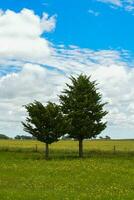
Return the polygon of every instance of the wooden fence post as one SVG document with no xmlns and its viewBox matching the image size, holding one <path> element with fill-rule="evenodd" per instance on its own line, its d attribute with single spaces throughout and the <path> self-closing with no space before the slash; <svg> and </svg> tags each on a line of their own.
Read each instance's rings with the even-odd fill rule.
<svg viewBox="0 0 134 200">
<path fill-rule="evenodd" d="M 113 149 L 114 153 L 116 152 L 116 148 L 115 144 Z"/>
<path fill-rule="evenodd" d="M 38 147 L 36 143 L 35 148 L 35 152 L 37 152 L 38 151 Z"/>
</svg>

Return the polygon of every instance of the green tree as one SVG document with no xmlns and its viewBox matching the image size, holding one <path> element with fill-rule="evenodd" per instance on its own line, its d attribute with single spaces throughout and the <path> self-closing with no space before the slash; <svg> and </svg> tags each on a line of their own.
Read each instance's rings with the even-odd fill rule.
<svg viewBox="0 0 134 200">
<path fill-rule="evenodd" d="M 35 137 L 40 141 L 46 143 L 45 154 L 46 159 L 48 159 L 49 155 L 49 144 L 50 144 L 59 140 L 58 139 L 61 135 L 64 118 L 62 114 L 61 110 L 59 106 L 55 104 L 50 102 L 45 106 L 41 103 L 37 101 L 33 102 L 35 103 L 31 103 L 25 106 L 26 110 L 27 110 L 28 116 L 26 119 L 26 122 L 22 122 L 22 123 L 24 127 L 24 131 L 25 131 L 31 134 Z"/>
<path fill-rule="evenodd" d="M 3 134 L 0 134 L 0 139 L 11 139 L 9 137 Z"/>
<path fill-rule="evenodd" d="M 16 135 L 14 138 L 14 139 L 19 140 L 33 140 L 35 138 L 30 136 L 24 135 Z"/>
<path fill-rule="evenodd" d="M 106 122 L 103 122 L 102 119 L 107 113 L 107 112 L 103 110 L 105 103 L 101 103 L 101 99 L 102 97 L 97 88 L 96 87 L 96 82 L 89 79 L 91 78 L 81 74 L 76 78 L 72 76 L 71 77 L 71 84 L 66 84 L 67 87 L 60 96 L 61 107 L 63 112 L 67 118 L 68 122 L 68 132 L 70 136 L 71 137 L 78 140 L 79 142 L 79 157 L 83 157 L 83 140 L 86 139 L 90 138 L 95 137 L 103 131 L 106 127 Z"/>
</svg>

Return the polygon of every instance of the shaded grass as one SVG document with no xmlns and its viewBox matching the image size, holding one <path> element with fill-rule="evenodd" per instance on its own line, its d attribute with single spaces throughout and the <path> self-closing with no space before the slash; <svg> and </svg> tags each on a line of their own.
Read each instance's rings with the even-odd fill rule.
<svg viewBox="0 0 134 200">
<path fill-rule="evenodd" d="M 94 157 L 105 158 L 123 157 L 125 158 L 126 157 L 131 158 L 133 156 L 134 158 L 134 151 L 118 151 L 114 152 L 114 151 L 91 150 L 85 150 L 83 159 L 88 158 Z M 76 150 L 57 149 L 56 149 L 51 149 L 49 153 L 49 160 L 52 159 L 58 160 L 59 159 L 74 159 L 79 158 L 78 151 Z M 29 156 L 34 155 L 38 155 L 41 159 L 45 159 L 45 153 L 42 151 L 36 151 L 33 149 L 22 149 L 17 148 L 7 149 L 1 148 L 0 151 L 1 153 L 8 152 L 13 153 L 11 154 L 18 153 L 25 153 L 23 154 Z"/>
</svg>

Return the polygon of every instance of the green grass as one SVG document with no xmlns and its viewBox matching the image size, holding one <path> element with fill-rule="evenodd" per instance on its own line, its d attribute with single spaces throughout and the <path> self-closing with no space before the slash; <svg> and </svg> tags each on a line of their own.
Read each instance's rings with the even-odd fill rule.
<svg viewBox="0 0 134 200">
<path fill-rule="evenodd" d="M 78 144 L 74 141 L 66 141 L 57 143 L 51 146 L 51 152 L 50 160 L 45 161 L 43 151 L 44 145 L 36 141 L 0 141 L 0 200 L 91 200 L 134 200 L 134 141 L 84 141 L 85 151 L 85 158 L 81 159 L 78 158 L 77 148 Z M 38 147 L 38 152 L 33 151 L 37 143 Z M 116 145 L 116 152 L 113 152 L 113 146 Z"/>
<path fill-rule="evenodd" d="M 115 145 L 116 151 L 121 151 L 128 152 L 133 151 L 134 153 L 134 140 L 107 140 L 109 141 L 103 140 L 94 140 L 90 141 L 84 141 L 84 148 L 85 150 L 106 151 L 113 151 Z M 0 140 L 0 150 L 19 151 L 33 151 L 36 149 L 36 145 L 37 145 L 38 151 L 44 151 L 44 144 L 40 142 L 36 141 L 31 141 L 25 140 L 27 141 L 15 140 Z M 59 141 L 61 142 L 54 143 L 49 147 L 53 150 L 65 150 L 69 152 L 70 150 L 73 151 L 77 151 L 78 143 L 77 141 Z"/>
</svg>

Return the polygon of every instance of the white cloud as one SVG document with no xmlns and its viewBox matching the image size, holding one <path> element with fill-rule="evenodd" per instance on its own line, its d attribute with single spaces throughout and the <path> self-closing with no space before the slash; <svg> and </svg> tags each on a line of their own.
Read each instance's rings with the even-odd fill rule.
<svg viewBox="0 0 134 200">
<path fill-rule="evenodd" d="M 63 45 L 52 47 L 48 40 L 41 36 L 44 32 L 52 30 L 55 26 L 55 17 L 49 18 L 46 14 L 42 17 L 37 16 L 31 11 L 24 9 L 19 14 L 11 11 L 1 12 L 0 21 L 0 43 L 2 44 L 0 50 L 0 62 L 1 66 L 0 71 L 0 97 L 0 131 L 13 135 L 21 133 L 22 129 L 20 122 L 25 119 L 25 112 L 22 106 L 36 99 L 45 103 L 49 100 L 57 101 L 57 96 L 65 85 L 68 80 L 68 76 L 72 75 L 76 75 L 80 73 L 85 73 L 92 76 L 92 79 L 96 79 L 99 84 L 98 86 L 103 95 L 103 100 L 109 102 L 107 108 L 109 111 L 108 120 L 109 118 L 109 126 L 111 130 L 116 127 L 125 127 L 134 128 L 133 122 L 134 120 L 134 88 L 133 84 L 134 76 L 134 68 L 130 68 L 129 64 L 126 60 L 129 55 L 128 51 L 123 51 L 105 50 L 95 51 L 88 49 L 82 49 L 76 46 L 70 45 L 68 48 Z M 34 31 L 31 33 L 30 29 Z"/>
<path fill-rule="evenodd" d="M 42 17 L 35 15 L 33 11 L 27 9 L 23 9 L 21 12 L 17 13 L 13 12 L 15 11 L 8 10 L 4 12 L 1 11 L 0 16 L 0 45 L 1 43 L 0 54 L 1 60 L 11 60 L 16 59 L 14 60 L 31 61 L 37 61 L 41 59 L 46 59 L 50 55 L 53 50 L 50 43 L 44 38 L 41 37 L 43 33 L 48 32 L 54 30 L 56 21 L 55 16 L 50 17 L 45 13 L 44 12 Z"/>
<path fill-rule="evenodd" d="M 57 72 L 48 70 L 37 65 L 29 64 L 25 64 L 22 69 L 19 73 L 13 73 L 5 75 L 0 78 L 0 91 L 1 91 L 0 95 L 0 99 L 5 101 L 18 99 L 21 104 L 23 104 L 23 100 L 26 104 L 27 100 L 29 101 L 33 101 L 35 99 L 39 99 L 37 98 L 43 97 L 44 101 L 55 98 L 56 87 L 55 86 L 55 91 L 53 91 L 53 77 L 55 81 L 55 78 L 60 79 L 56 81 L 55 85 L 57 86 L 61 85 L 58 83 L 62 83 L 62 75 L 61 75 Z M 17 103 L 14 100 L 15 104 Z"/>
<path fill-rule="evenodd" d="M 41 27 L 42 31 L 49 32 L 55 29 L 56 16 L 53 16 L 49 18 L 49 15 L 47 13 L 43 13 L 43 16 L 41 20 Z"/>
<path fill-rule="evenodd" d="M 127 5 L 126 7 L 125 5 L 125 10 L 129 12 L 133 11 L 134 9 L 134 5 Z"/>
<path fill-rule="evenodd" d="M 95 11 L 91 9 L 90 10 L 89 8 L 88 13 L 93 15 L 97 17 L 98 15 L 99 17 L 100 13 Z"/>
<path fill-rule="evenodd" d="M 36 38 L 43 34 L 42 33 L 51 31 L 52 30 L 55 28 L 55 16 L 49 17 L 47 13 L 43 13 L 43 15 L 44 16 L 40 17 L 33 12 L 32 10 L 24 9 L 17 13 L 16 12 L 9 10 L 5 11 L 1 11 L 0 16 L 0 25 L 1 27 L 0 32 L 0 36 L 12 36 L 12 37 L 17 35 L 19 37 Z"/>
<path fill-rule="evenodd" d="M 132 12 L 133 14 L 134 8 L 134 0 L 96 0 L 99 2 L 105 3 L 110 5 L 111 7 L 112 8 L 118 7 L 124 9 L 125 11 Z M 115 6 L 116 7 L 112 7 L 111 5 Z"/>
<path fill-rule="evenodd" d="M 0 109 L 1 113 L 0 120 L 1 129 L 6 123 L 9 124 L 14 124 L 14 126 L 21 122 L 25 117 L 25 111 L 23 107 L 23 105 L 27 105 L 26 104 L 34 101 L 35 100 L 39 100 L 44 103 L 45 103 L 50 100 L 55 101 L 57 101 L 57 94 L 61 89 L 63 85 L 63 81 L 65 80 L 65 77 L 61 74 L 55 71 L 50 71 L 37 65 L 29 64 L 25 64 L 21 71 L 18 73 L 11 73 L 4 76 L 0 77 Z M 12 133 L 14 132 L 13 128 L 8 129 L 6 127 L 5 131 Z"/>
<path fill-rule="evenodd" d="M 118 6 L 122 6 L 122 1 L 120 0 L 96 0 L 104 3 L 114 4 L 112 5 Z"/>
</svg>

